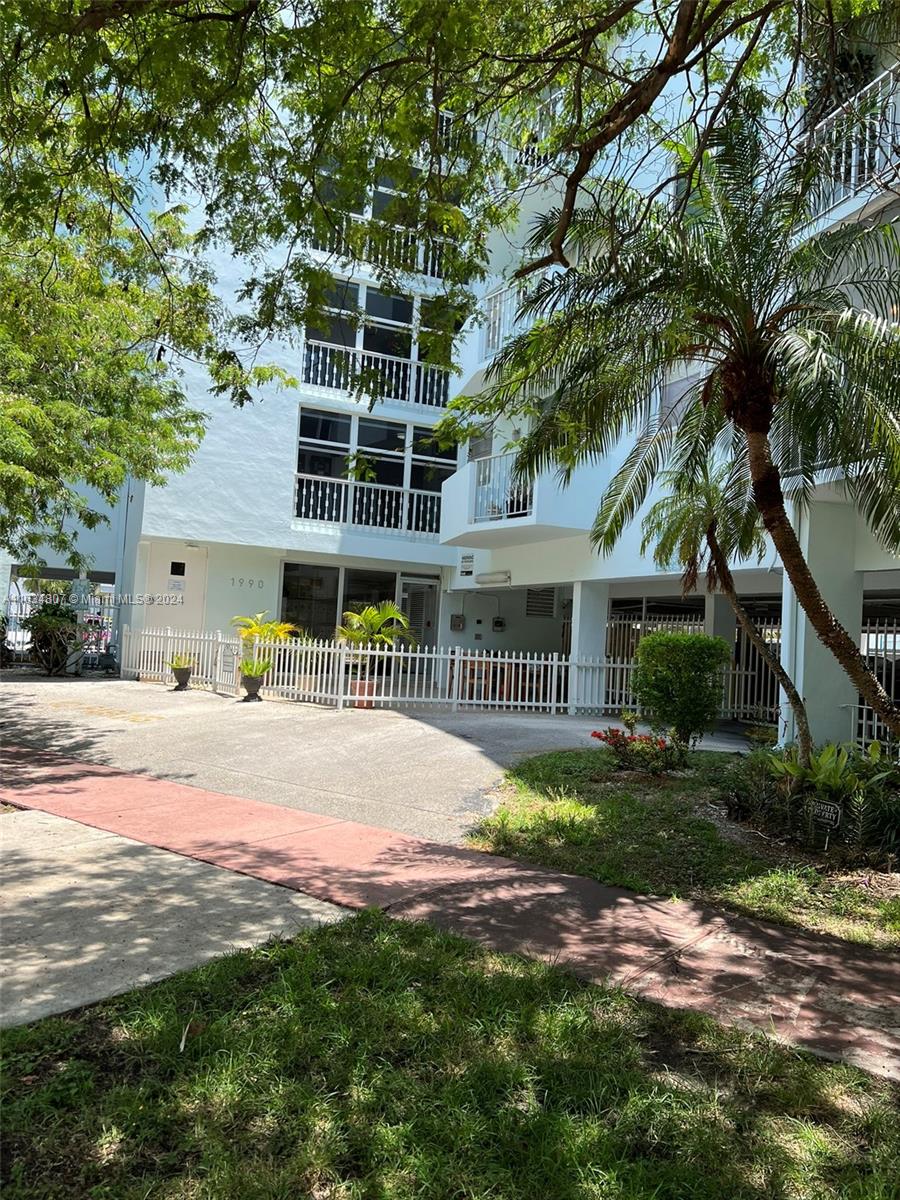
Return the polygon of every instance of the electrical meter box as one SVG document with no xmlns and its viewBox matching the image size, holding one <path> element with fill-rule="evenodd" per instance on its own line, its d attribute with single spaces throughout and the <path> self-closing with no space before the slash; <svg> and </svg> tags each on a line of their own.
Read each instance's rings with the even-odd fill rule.
<svg viewBox="0 0 900 1200">
<path fill-rule="evenodd" d="M 465 629 L 465 615 L 462 613 L 456 613 L 450 615 L 450 628 L 451 632 L 463 632 Z"/>
</svg>

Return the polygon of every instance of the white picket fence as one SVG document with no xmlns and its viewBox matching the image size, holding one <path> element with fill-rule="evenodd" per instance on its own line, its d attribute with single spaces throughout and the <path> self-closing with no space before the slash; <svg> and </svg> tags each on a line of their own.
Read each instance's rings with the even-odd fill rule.
<svg viewBox="0 0 900 1200">
<path fill-rule="evenodd" d="M 272 660 L 260 692 L 267 697 L 336 706 L 405 708 L 432 707 L 550 713 L 617 714 L 624 708 L 638 708 L 632 685 L 635 651 L 640 638 L 655 628 L 699 633 L 703 621 L 693 613 L 643 619 L 614 613 L 607 631 L 608 654 L 605 659 L 546 653 L 440 648 L 373 647 L 358 649 L 327 640 L 244 643 L 232 633 L 167 629 L 125 630 L 122 639 L 121 669 L 123 677 L 174 683 L 168 664 L 176 654 L 188 654 L 193 662 L 192 686 L 236 696 L 241 693 L 239 664 L 243 656 Z M 735 661 L 723 677 L 723 717 L 748 721 L 778 721 L 779 701 L 777 679 L 750 643 L 738 635 Z M 861 649 L 888 692 L 896 692 L 895 672 L 900 666 L 900 620 L 882 618 L 864 623 Z M 887 741 L 885 729 L 870 709 L 862 705 L 853 711 L 851 737 L 863 746 L 874 740 Z M 780 636 L 778 621 L 765 622 L 762 633 L 777 652 Z"/>
<path fill-rule="evenodd" d="M 242 656 L 271 661 L 272 666 L 263 678 L 262 696 L 329 705 L 391 708 L 444 707 L 543 712 L 598 711 L 602 706 L 603 662 L 597 659 L 571 660 L 558 654 L 468 650 L 463 648 L 351 647 L 332 641 L 290 641 L 245 643 L 221 632 L 148 629 L 123 634 L 122 676 L 169 683 L 175 680 L 168 665 L 176 653 L 193 659 L 192 685 L 235 696 L 241 691 L 239 666 Z M 574 678 L 572 697 L 568 690 Z"/>
</svg>

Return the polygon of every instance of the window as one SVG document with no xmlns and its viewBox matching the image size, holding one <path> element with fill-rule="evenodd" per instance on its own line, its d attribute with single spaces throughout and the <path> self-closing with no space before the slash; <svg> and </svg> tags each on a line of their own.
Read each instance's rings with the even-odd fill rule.
<svg viewBox="0 0 900 1200">
<path fill-rule="evenodd" d="M 345 573 L 344 593 L 342 604 L 342 611 L 374 605 L 384 600 L 394 600 L 396 593 L 396 573 L 347 569 Z"/>
<path fill-rule="evenodd" d="M 185 576 L 186 570 L 185 562 L 181 561 L 170 561 L 170 568 L 169 575 L 175 577 L 181 577 Z"/>
<path fill-rule="evenodd" d="M 455 466 L 457 460 L 457 447 L 453 445 L 441 447 L 436 440 L 433 429 L 426 427 L 415 427 L 413 431 L 413 455 L 418 457 L 436 458 L 452 462 Z"/>
<path fill-rule="evenodd" d="M 405 449 L 407 426 L 401 423 L 360 418 L 358 425 L 358 447 L 403 454 Z"/>
<path fill-rule="evenodd" d="M 284 564 L 282 587 L 281 619 L 293 623 L 315 638 L 332 638 L 338 621 L 338 591 L 339 571 L 337 567 L 331 567 L 289 562 Z"/>
<path fill-rule="evenodd" d="M 402 324 L 412 325 L 413 317 L 413 304 L 411 298 L 385 294 L 371 287 L 367 287 L 366 291 L 365 312 L 376 319 Z"/>
<path fill-rule="evenodd" d="M 300 415 L 295 516 L 301 519 L 414 532 L 437 533 L 442 485 L 456 470 L 456 447 L 438 447 L 430 428 L 403 422 L 303 408 Z"/>
<path fill-rule="evenodd" d="M 455 473 L 455 467 L 449 466 L 442 466 L 432 463 L 419 463 L 414 461 L 411 468 L 410 486 L 416 490 L 440 492 L 443 483 Z"/>
<path fill-rule="evenodd" d="M 328 442 L 346 446 L 350 445 L 351 417 L 344 414 L 332 413 L 328 411 L 302 408 L 300 419 L 300 439 Z"/>
<path fill-rule="evenodd" d="M 346 465 L 351 435 L 351 416 L 322 410 L 302 408 L 300 416 L 300 437 L 297 466 L 298 473 L 322 478 L 343 479 L 346 474 Z"/>
<path fill-rule="evenodd" d="M 493 432 L 487 432 L 470 439 L 468 446 L 468 461 L 471 462 L 478 459 L 490 457 L 492 454 L 493 440 Z"/>
</svg>

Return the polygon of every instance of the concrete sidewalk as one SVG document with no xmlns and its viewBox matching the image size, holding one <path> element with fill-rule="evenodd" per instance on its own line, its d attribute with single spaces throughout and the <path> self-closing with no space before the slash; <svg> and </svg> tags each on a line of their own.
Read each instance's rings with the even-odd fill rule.
<svg viewBox="0 0 900 1200">
<path fill-rule="evenodd" d="M 93 1002 L 198 965 L 232 949 L 260 944 L 275 935 L 291 936 L 302 928 L 341 917 L 341 909 L 310 897 L 39 810 L 0 814 L 0 843 L 3 866 L 3 933 L 0 948 L 0 1025 L 15 1025 Z"/>
<path fill-rule="evenodd" d="M 639 896 L 584 879 L 534 869 L 510 861 L 361 824 L 214 793 L 176 783 L 26 751 L 9 755 L 12 776 L 0 795 L 8 803 L 62 816 L 349 908 L 376 904 L 401 917 L 428 921 L 497 949 L 550 959 L 591 980 L 614 983 L 662 1004 L 705 1011 L 720 1021 L 742 1023 L 830 1057 L 843 1058 L 873 1072 L 900 1079 L 900 963 L 895 956 L 857 948 L 840 941 L 738 918 L 700 905 Z"/>
</svg>

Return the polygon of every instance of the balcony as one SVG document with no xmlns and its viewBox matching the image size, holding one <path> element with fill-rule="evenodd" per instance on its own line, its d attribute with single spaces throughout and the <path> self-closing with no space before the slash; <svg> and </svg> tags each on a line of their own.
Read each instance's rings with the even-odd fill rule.
<svg viewBox="0 0 900 1200">
<path fill-rule="evenodd" d="M 518 519 L 531 516 L 533 509 L 533 488 L 531 484 L 517 481 L 514 475 L 515 454 L 510 453 L 475 460 L 475 490 L 473 510 L 473 523 Z"/>
<path fill-rule="evenodd" d="M 450 391 L 450 371 L 445 368 L 384 355 L 360 349 L 307 340 L 304 347 L 303 383 L 310 388 L 330 392 L 357 393 L 374 401 L 410 403 L 429 408 L 444 408 L 448 402 Z"/>
<path fill-rule="evenodd" d="M 440 493 L 302 474 L 297 474 L 295 490 L 295 518 L 300 521 L 419 541 L 437 542 L 440 528 L 441 498 Z"/>
<path fill-rule="evenodd" d="M 416 229 L 369 220 L 353 213 L 340 218 L 340 223 L 325 238 L 314 241 L 314 248 L 348 263 L 364 263 L 439 280 L 443 278 L 443 244 L 440 240 L 425 237 Z"/>
<path fill-rule="evenodd" d="M 442 543 L 477 548 L 494 548 L 539 541 L 556 536 L 573 536 L 589 529 L 596 509 L 596 470 L 590 467 L 575 473 L 572 486 L 563 490 L 550 473 L 540 474 L 533 483 L 522 483 L 514 474 L 515 453 L 507 453 L 474 460 L 455 473 L 444 485 L 440 539 Z M 593 503 L 582 503 L 579 491 L 586 482 Z"/>
<path fill-rule="evenodd" d="M 497 288 L 486 295 L 482 303 L 484 321 L 482 326 L 481 363 L 487 363 L 502 350 L 511 338 L 530 329 L 537 319 L 536 313 L 521 314 L 519 310 L 526 298 L 535 291 L 539 284 L 552 275 L 559 273 L 560 268 L 552 268 L 518 279 Z"/>
<path fill-rule="evenodd" d="M 808 135 L 811 144 L 823 150 L 827 165 L 827 184 L 818 200 L 817 215 L 821 216 L 865 193 L 900 180 L 900 67 L 896 66 L 884 72 L 842 106 L 821 121 Z"/>
</svg>

